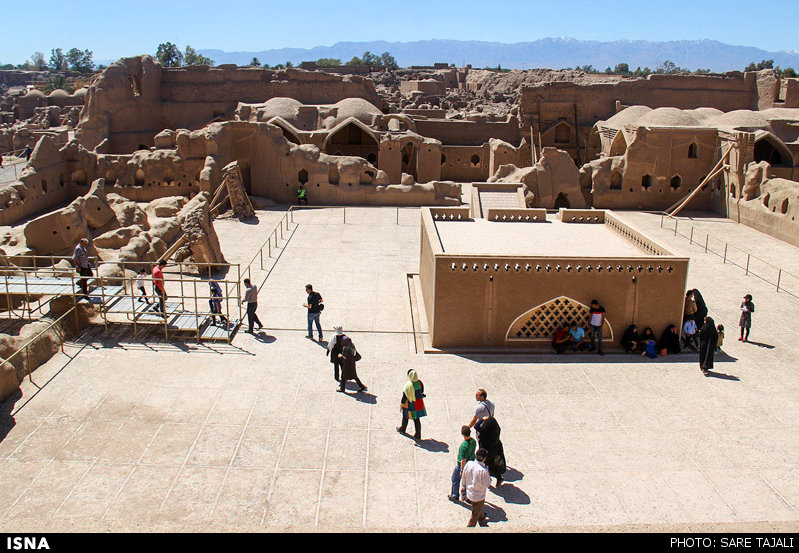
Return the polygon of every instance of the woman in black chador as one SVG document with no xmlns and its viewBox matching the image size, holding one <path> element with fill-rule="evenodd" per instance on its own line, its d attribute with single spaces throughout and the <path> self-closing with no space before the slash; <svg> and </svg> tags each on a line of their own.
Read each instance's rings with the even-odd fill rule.
<svg viewBox="0 0 799 553">
<path fill-rule="evenodd" d="M 710 317 L 705 317 L 705 321 L 699 333 L 699 339 L 700 343 L 699 354 L 700 367 L 704 375 L 707 375 L 709 371 L 713 369 L 715 351 L 718 340 L 718 332 L 714 320 Z"/>
<path fill-rule="evenodd" d="M 679 354 L 681 350 L 680 345 L 680 334 L 675 324 L 670 324 L 666 329 L 661 336 L 659 344 L 661 351 L 661 355 L 672 354 Z"/>
<path fill-rule="evenodd" d="M 635 324 L 631 324 L 626 330 L 623 335 L 621 343 L 624 348 L 626 353 L 632 353 L 637 351 L 641 340 L 638 330 L 638 328 Z"/>
<path fill-rule="evenodd" d="M 476 421 L 475 428 L 477 432 L 478 442 L 479 448 L 487 450 L 486 465 L 489 471 L 490 475 L 496 478 L 496 485 L 499 486 L 503 482 L 502 474 L 507 470 L 503 446 L 500 437 L 501 429 L 493 415 Z"/>
<path fill-rule="evenodd" d="M 704 322 L 705 318 L 708 314 L 708 309 L 701 294 L 697 289 L 693 289 L 692 291 L 695 302 L 697 307 L 697 311 L 694 315 L 694 320 L 697 326 L 697 328 L 701 329 Z"/>
</svg>

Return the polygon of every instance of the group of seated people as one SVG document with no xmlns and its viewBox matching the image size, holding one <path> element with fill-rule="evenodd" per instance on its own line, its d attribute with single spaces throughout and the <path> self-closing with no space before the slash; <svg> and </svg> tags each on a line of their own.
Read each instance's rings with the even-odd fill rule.
<svg viewBox="0 0 799 553">
<path fill-rule="evenodd" d="M 651 328 L 647 327 L 641 333 L 637 325 L 631 324 L 624 333 L 621 343 L 627 353 L 638 353 L 643 356 L 654 358 L 671 354 L 678 354 L 686 347 L 699 352 L 698 329 L 694 319 L 687 319 L 681 333 L 677 325 L 672 324 L 667 327 L 658 340 Z M 556 353 L 560 354 L 569 349 L 573 351 L 581 351 L 591 349 L 591 344 L 584 328 L 573 322 L 569 322 L 558 327 L 553 336 L 552 346 Z M 723 339 L 723 326 L 719 325 L 719 348 Z"/>
</svg>

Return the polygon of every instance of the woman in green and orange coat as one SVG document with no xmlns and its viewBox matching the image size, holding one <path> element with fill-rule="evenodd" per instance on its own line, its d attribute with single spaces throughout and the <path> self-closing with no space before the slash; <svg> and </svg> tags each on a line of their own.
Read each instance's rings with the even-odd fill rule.
<svg viewBox="0 0 799 553">
<path fill-rule="evenodd" d="M 416 371 L 412 369 L 408 371 L 408 380 L 404 387 L 401 402 L 401 409 L 403 418 L 401 426 L 396 429 L 400 433 L 405 433 L 409 419 L 413 419 L 415 430 L 414 439 L 418 440 L 421 439 L 421 423 L 420 418 L 426 416 L 426 411 L 423 398 L 425 397 L 423 384 L 418 378 Z"/>
</svg>

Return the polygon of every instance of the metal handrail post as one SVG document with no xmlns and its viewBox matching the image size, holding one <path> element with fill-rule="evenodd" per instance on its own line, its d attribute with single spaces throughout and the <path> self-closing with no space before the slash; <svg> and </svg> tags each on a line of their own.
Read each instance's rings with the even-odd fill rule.
<svg viewBox="0 0 799 553">
<path fill-rule="evenodd" d="M 675 217 L 675 222 L 674 233 L 675 237 L 677 234 L 677 229 L 678 221 Z"/>
<path fill-rule="evenodd" d="M 694 228 L 692 225 L 691 228 L 689 239 L 689 245 L 692 245 L 692 240 L 694 229 Z"/>
<path fill-rule="evenodd" d="M 32 315 L 29 303 L 30 303 L 29 292 L 27 277 L 27 273 L 23 271 L 24 282 L 25 284 L 25 288 L 26 304 L 28 308 L 28 314 L 29 322 L 32 322 Z M 24 306 L 23 308 L 23 317 L 24 315 Z"/>
<path fill-rule="evenodd" d="M 344 207 L 343 210 L 343 224 L 346 224 L 346 207 Z"/>
<path fill-rule="evenodd" d="M 706 234 L 705 252 L 706 254 L 708 251 L 708 246 L 709 238 L 709 234 Z"/>
<path fill-rule="evenodd" d="M 227 342 L 230 343 L 231 339 L 230 335 L 231 331 L 230 329 L 231 325 L 230 319 L 229 304 L 229 289 L 228 282 L 229 281 L 225 280 L 225 302 L 226 316 L 227 314 L 226 321 L 227 321 L 225 326 L 227 335 Z"/>
<path fill-rule="evenodd" d="M 197 281 L 193 280 L 194 293 L 195 309 L 194 308 L 195 314 L 196 328 L 197 342 L 199 345 L 200 341 L 200 330 L 199 315 L 199 311 L 197 291 Z"/>
<path fill-rule="evenodd" d="M 776 287 L 777 292 L 779 292 L 780 283 L 782 270 L 783 269 L 779 268 L 778 277 Z"/>
<path fill-rule="evenodd" d="M 728 243 L 725 242 L 724 254 L 723 259 L 723 263 L 726 263 L 727 255 Z"/>
<path fill-rule="evenodd" d="M 747 254 L 746 274 L 748 277 L 749 270 L 749 266 L 750 262 L 751 254 Z"/>
<path fill-rule="evenodd" d="M 134 334 L 135 338 L 137 334 L 137 325 L 136 308 L 135 291 L 134 293 L 135 286 L 131 280 L 130 292 L 130 296 L 132 308 L 132 312 L 133 316 L 132 318 Z"/>
</svg>

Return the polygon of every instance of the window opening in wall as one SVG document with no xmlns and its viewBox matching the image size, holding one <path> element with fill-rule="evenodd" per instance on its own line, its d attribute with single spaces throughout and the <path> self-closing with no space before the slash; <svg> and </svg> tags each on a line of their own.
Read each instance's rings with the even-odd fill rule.
<svg viewBox="0 0 799 553">
<path fill-rule="evenodd" d="M 768 208 L 769 206 L 770 198 L 770 194 L 766 194 L 762 200 L 765 207 Z"/>
<path fill-rule="evenodd" d="M 476 154 L 475 154 L 471 156 L 470 161 L 472 167 L 479 167 L 480 165 L 480 157 Z"/>
<path fill-rule="evenodd" d="M 615 171 L 611 174 L 610 185 L 610 189 L 621 190 L 622 186 L 623 178 L 621 172 Z"/>
<path fill-rule="evenodd" d="M 692 143 L 689 147 L 688 152 L 688 158 L 690 158 L 694 159 L 698 157 L 698 148 L 696 143 Z"/>
<path fill-rule="evenodd" d="M 47 193 L 48 189 L 48 185 L 47 180 L 43 178 L 41 182 L 42 191 L 43 193 Z"/>
<path fill-rule="evenodd" d="M 681 178 L 678 174 L 671 178 L 670 186 L 672 190 L 676 190 L 680 188 L 682 184 Z"/>
<path fill-rule="evenodd" d="M 570 142 L 570 130 L 568 126 L 564 124 L 560 124 L 555 130 L 555 142 L 563 144 Z"/>
<path fill-rule="evenodd" d="M 139 186 L 143 186 L 145 183 L 145 174 L 143 170 L 141 169 L 137 169 L 134 176 L 134 185 Z"/>
<path fill-rule="evenodd" d="M 377 161 L 377 155 L 374 153 L 369 153 L 366 160 L 373 164 L 375 164 Z"/>
<path fill-rule="evenodd" d="M 443 154 L 441 154 L 441 164 L 444 165 L 446 163 L 447 159 L 445 155 Z"/>
<path fill-rule="evenodd" d="M 788 210 L 789 202 L 789 200 L 790 199 L 786 198 L 782 201 L 780 210 L 782 214 L 786 214 Z"/>
<path fill-rule="evenodd" d="M 63 173 L 59 175 L 59 185 L 62 189 L 65 185 L 65 177 Z"/>
<path fill-rule="evenodd" d="M 167 169 L 164 174 L 163 179 L 164 184 L 167 186 L 172 186 L 174 183 L 175 177 L 173 173 L 170 169 Z"/>
<path fill-rule="evenodd" d="M 647 174 L 642 177 L 641 181 L 641 185 L 643 190 L 647 191 L 651 188 L 652 184 L 652 178 L 651 176 Z"/>
<path fill-rule="evenodd" d="M 149 150 L 149 149 L 146 145 L 142 144 L 140 144 L 137 149 L 138 150 Z"/>
<path fill-rule="evenodd" d="M 72 174 L 72 181 L 75 185 L 82 186 L 87 186 L 88 178 L 85 169 L 80 169 Z"/>
<path fill-rule="evenodd" d="M 134 96 L 141 96 L 141 82 L 139 77 L 135 75 L 128 75 L 129 80 L 130 88 Z"/>
<path fill-rule="evenodd" d="M 298 172 L 297 180 L 303 185 L 307 183 L 309 179 L 309 175 L 307 171 L 308 170 L 302 169 Z"/>
</svg>

